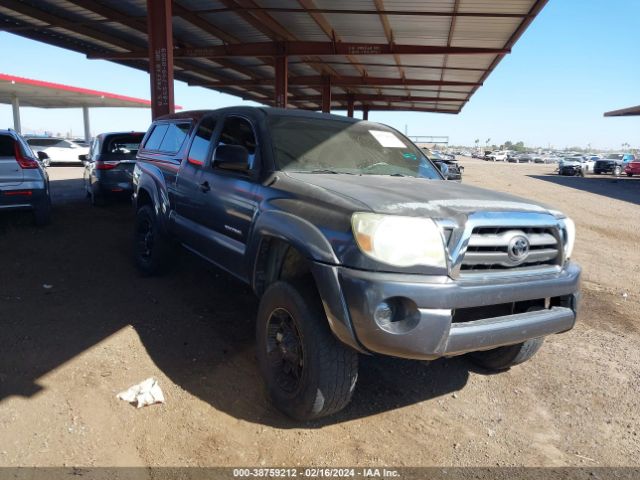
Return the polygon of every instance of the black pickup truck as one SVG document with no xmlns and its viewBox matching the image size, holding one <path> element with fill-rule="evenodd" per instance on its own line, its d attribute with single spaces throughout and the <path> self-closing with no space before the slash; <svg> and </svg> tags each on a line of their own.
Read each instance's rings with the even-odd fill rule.
<svg viewBox="0 0 640 480">
<path fill-rule="evenodd" d="M 580 268 L 570 260 L 575 234 L 573 222 L 562 214 L 519 198 L 445 180 L 439 170 L 413 143 L 397 131 L 377 123 L 303 111 L 245 107 L 187 112 L 160 118 L 153 123 L 142 142 L 134 172 L 134 206 L 136 210 L 134 254 L 137 267 L 145 274 L 157 274 L 175 258 L 170 251 L 177 243 L 250 285 L 260 300 L 256 324 L 257 358 L 274 406 L 294 418 L 306 420 L 338 412 L 349 402 L 357 382 L 358 354 L 380 354 L 422 360 L 465 354 L 487 369 L 503 370 L 529 359 L 540 347 L 545 336 L 570 330 L 576 321 Z"/>
</svg>

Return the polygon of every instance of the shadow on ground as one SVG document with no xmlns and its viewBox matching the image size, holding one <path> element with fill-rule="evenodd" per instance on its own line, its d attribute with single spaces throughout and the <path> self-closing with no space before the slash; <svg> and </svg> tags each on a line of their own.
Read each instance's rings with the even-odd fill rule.
<svg viewBox="0 0 640 480">
<path fill-rule="evenodd" d="M 611 198 L 636 204 L 640 204 L 640 178 L 630 177 L 614 177 L 610 175 L 597 175 L 582 177 L 578 177 L 554 175 L 528 175 L 532 178 L 545 181 L 559 185 L 576 189 Z"/>
<path fill-rule="evenodd" d="M 0 217 L 0 283 L 4 286 L 0 295 L 0 400 L 11 395 L 30 397 L 39 391 L 38 379 L 128 325 L 133 326 L 154 363 L 177 385 L 221 411 L 240 419 L 285 428 L 300 426 L 275 411 L 266 398 L 255 360 L 254 323 L 258 302 L 249 288 L 184 251 L 177 251 L 174 270 L 161 278 L 142 278 L 132 266 L 130 247 L 133 213 L 127 202 L 113 202 L 105 208 L 90 207 L 77 180 L 64 180 L 51 183 L 54 194 L 54 222 L 46 228 L 35 228 L 29 218 L 18 214 Z M 428 363 L 388 358 L 361 357 L 360 377 L 352 403 L 345 411 L 327 420 L 307 425 L 313 427 L 364 417 L 447 394 L 465 386 L 470 369 L 464 358 Z"/>
</svg>

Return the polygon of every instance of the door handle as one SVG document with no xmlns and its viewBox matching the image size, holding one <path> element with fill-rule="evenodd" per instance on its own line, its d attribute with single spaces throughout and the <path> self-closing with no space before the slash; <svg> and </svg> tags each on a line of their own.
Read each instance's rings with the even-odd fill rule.
<svg viewBox="0 0 640 480">
<path fill-rule="evenodd" d="M 204 193 L 208 192 L 211 189 L 208 181 L 206 181 L 200 184 L 200 190 Z"/>
</svg>

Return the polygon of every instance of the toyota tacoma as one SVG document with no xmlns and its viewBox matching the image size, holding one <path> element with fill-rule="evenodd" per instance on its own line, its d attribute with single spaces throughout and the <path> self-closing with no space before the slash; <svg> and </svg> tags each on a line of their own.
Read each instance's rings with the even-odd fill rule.
<svg viewBox="0 0 640 480">
<path fill-rule="evenodd" d="M 134 172 L 134 260 L 143 274 L 158 274 L 175 259 L 170 250 L 178 244 L 250 285 L 260 299 L 256 322 L 257 358 L 270 398 L 276 407 L 293 418 L 307 420 L 332 414 L 347 406 L 356 385 L 359 354 L 375 354 L 422 360 L 466 354 L 485 369 L 502 371 L 533 357 L 546 336 L 571 330 L 577 318 L 580 269 L 571 259 L 575 235 L 574 223 L 562 213 L 517 197 L 445 180 L 437 167 L 406 136 L 382 124 L 326 114 L 269 108 L 235 107 L 217 110 L 184 112 L 155 119 L 142 142 Z"/>
</svg>

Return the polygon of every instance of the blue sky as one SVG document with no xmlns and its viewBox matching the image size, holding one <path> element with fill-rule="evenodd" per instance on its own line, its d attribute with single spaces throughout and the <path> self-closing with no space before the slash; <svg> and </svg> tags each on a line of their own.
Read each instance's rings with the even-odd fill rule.
<svg viewBox="0 0 640 480">
<path fill-rule="evenodd" d="M 527 145 L 559 148 L 590 145 L 594 148 L 620 149 L 624 141 L 640 149 L 640 117 L 603 118 L 603 112 L 640 104 L 640 87 L 639 36 L 640 0 L 551 0 L 541 13 L 459 115 L 406 112 L 371 112 L 370 118 L 393 126 L 412 135 L 449 135 L 451 143 L 472 145 L 476 138 L 493 143 L 524 141 Z M 149 99 L 149 81 L 147 73 L 103 61 L 87 60 L 83 55 L 1 32 L 0 38 L 3 54 L 0 72 Z M 82 136 L 82 114 L 79 109 L 55 110 L 24 108 L 22 112 L 23 130 L 48 130 Z M 147 130 L 151 111 L 142 109 L 92 109 L 91 128 L 94 134 L 115 129 Z M 244 103 L 239 98 L 187 85 L 177 80 L 175 87 L 175 101 L 186 109 L 214 108 Z M 0 104 L 0 129 L 12 125 L 11 107 Z"/>
</svg>

